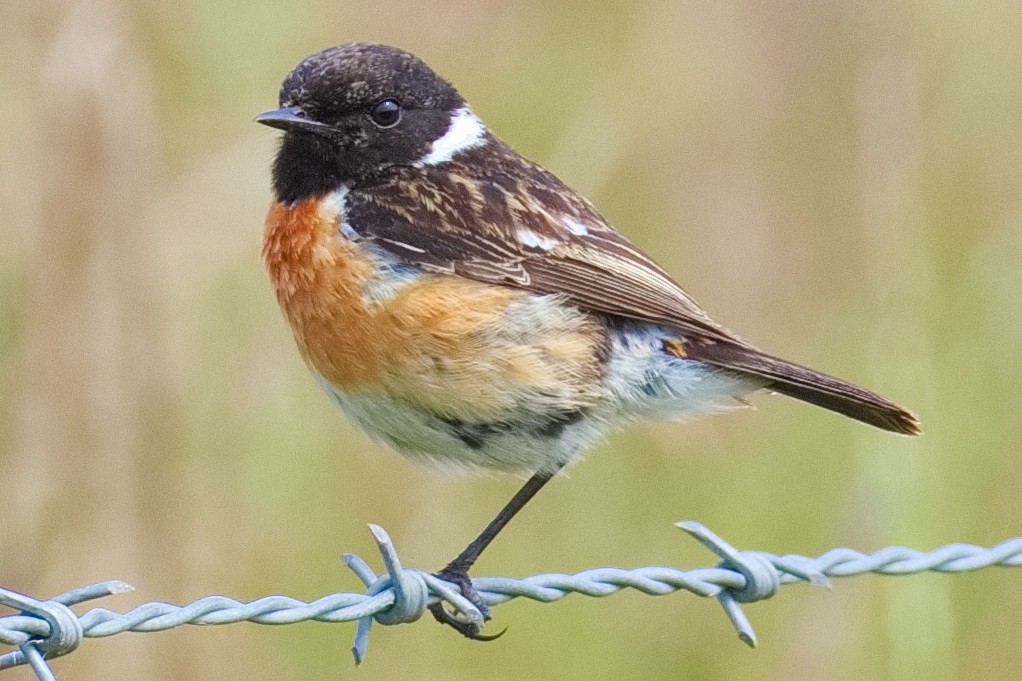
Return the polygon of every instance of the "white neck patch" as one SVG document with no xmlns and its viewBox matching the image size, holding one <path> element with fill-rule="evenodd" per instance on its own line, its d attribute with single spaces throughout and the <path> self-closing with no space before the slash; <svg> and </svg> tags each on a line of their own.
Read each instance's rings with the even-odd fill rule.
<svg viewBox="0 0 1022 681">
<path fill-rule="evenodd" d="M 349 240 L 357 240 L 359 236 L 350 225 L 346 218 L 347 200 L 347 196 L 350 190 L 347 185 L 341 185 L 338 189 L 326 196 L 321 203 L 321 211 L 326 211 L 326 219 L 337 219 L 340 221 L 339 232 L 343 237 Z"/>
<path fill-rule="evenodd" d="M 459 152 L 478 146 L 483 142 L 485 127 L 481 120 L 466 107 L 456 110 L 448 129 L 442 137 L 434 141 L 430 152 L 421 159 L 413 164 L 417 167 L 437 165 L 450 160 Z"/>
</svg>

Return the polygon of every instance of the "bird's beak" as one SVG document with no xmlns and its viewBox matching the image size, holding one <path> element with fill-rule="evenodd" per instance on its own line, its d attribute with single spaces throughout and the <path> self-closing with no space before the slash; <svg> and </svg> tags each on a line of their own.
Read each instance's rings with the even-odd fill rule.
<svg viewBox="0 0 1022 681">
<path fill-rule="evenodd" d="M 333 130 L 332 126 L 308 118 L 304 111 L 298 107 L 283 107 L 277 109 L 264 112 L 254 118 L 254 122 L 261 123 L 268 126 L 284 130 L 301 130 L 315 133 L 324 134 Z"/>
</svg>

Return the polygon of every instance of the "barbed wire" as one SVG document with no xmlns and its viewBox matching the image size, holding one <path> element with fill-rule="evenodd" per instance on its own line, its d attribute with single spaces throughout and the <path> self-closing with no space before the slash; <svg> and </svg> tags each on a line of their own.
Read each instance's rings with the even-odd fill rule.
<svg viewBox="0 0 1022 681">
<path fill-rule="evenodd" d="M 69 606 L 133 589 L 122 581 L 109 581 L 80 588 L 43 601 L 0 588 L 0 603 L 18 611 L 15 615 L 0 617 L 0 642 L 17 648 L 0 656 L 0 670 L 28 664 L 41 681 L 57 681 L 46 661 L 73 651 L 84 638 L 98 638 L 125 632 L 158 632 L 185 624 L 211 625 L 247 621 L 262 624 L 287 624 L 305 621 L 358 622 L 352 651 L 357 665 L 364 659 L 373 621 L 386 626 L 418 620 L 430 605 L 443 600 L 467 621 L 482 625 L 484 615 L 453 585 L 423 570 L 403 568 L 388 534 L 380 526 L 370 525 L 387 571 L 379 576 L 357 555 L 345 554 L 344 561 L 367 587 L 364 593 L 336 593 L 308 602 L 276 594 L 245 603 L 225 596 L 207 596 L 184 606 L 161 602 L 146 603 L 121 614 L 101 607 L 77 616 Z M 795 554 L 778 555 L 757 551 L 739 551 L 699 523 L 688 521 L 676 524 L 720 557 L 716 567 L 682 570 L 661 566 L 592 569 L 572 574 L 541 574 L 519 579 L 494 577 L 475 578 L 471 581 L 489 607 L 521 597 L 549 603 L 574 593 L 603 598 L 628 587 L 649 595 L 664 595 L 680 590 L 718 598 L 742 641 L 755 647 L 755 632 L 739 605 L 771 597 L 782 584 L 804 582 L 829 587 L 829 578 L 864 574 L 905 575 L 923 572 L 961 573 L 995 565 L 1016 567 L 1022 565 L 1022 536 L 988 548 L 958 542 L 925 553 L 896 545 L 868 555 L 848 548 L 835 548 L 814 558 Z"/>
</svg>

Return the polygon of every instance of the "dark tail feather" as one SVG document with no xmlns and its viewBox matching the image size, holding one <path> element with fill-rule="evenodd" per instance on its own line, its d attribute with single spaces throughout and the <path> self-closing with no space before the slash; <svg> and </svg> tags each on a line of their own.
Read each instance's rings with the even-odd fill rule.
<svg viewBox="0 0 1022 681">
<path fill-rule="evenodd" d="M 692 339 L 684 343 L 685 356 L 727 369 L 752 374 L 768 379 L 768 389 L 805 401 L 882 429 L 908 435 L 919 435 L 921 431 L 917 417 L 909 411 L 873 393 L 811 369 L 768 355 L 748 346 L 718 341 Z"/>
<path fill-rule="evenodd" d="M 769 389 L 850 417 L 878 428 L 902 434 L 915 436 L 921 434 L 920 425 L 915 415 L 911 412 L 875 394 L 848 385 L 839 393 L 827 387 L 799 385 L 793 382 L 775 382 L 768 385 Z M 848 387 L 855 389 L 855 395 L 850 394 Z"/>
</svg>

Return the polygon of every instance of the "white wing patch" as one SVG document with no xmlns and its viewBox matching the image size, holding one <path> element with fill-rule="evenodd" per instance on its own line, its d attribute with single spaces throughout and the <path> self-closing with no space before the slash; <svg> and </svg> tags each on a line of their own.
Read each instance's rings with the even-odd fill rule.
<svg viewBox="0 0 1022 681">
<path fill-rule="evenodd" d="M 562 239 L 541 235 L 526 227 L 520 226 L 515 229 L 515 235 L 519 242 L 526 247 L 548 251 L 571 239 L 567 234 L 561 233 Z M 560 216 L 560 225 L 553 224 L 554 228 L 561 226 L 571 234 L 578 236 L 586 236 L 590 233 L 586 226 L 573 218 L 568 216 Z"/>
<path fill-rule="evenodd" d="M 573 235 L 584 236 L 588 235 L 589 231 L 587 227 L 581 223 L 569 217 L 562 217 L 562 222 Z"/>
<path fill-rule="evenodd" d="M 527 247 L 540 249 L 548 251 L 561 243 L 559 240 L 553 239 L 536 233 L 528 228 L 522 227 L 518 227 L 515 232 L 517 238 L 521 244 Z"/>
</svg>

